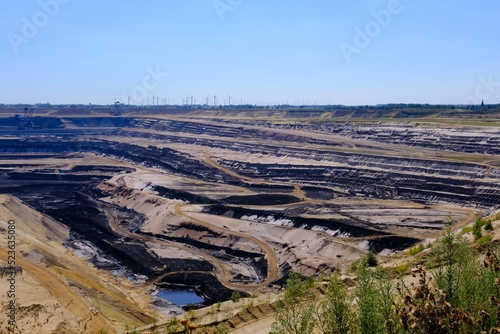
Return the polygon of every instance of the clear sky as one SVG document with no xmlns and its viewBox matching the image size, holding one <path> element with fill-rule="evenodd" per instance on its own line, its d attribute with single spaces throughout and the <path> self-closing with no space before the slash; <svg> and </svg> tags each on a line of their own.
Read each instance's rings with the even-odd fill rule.
<svg viewBox="0 0 500 334">
<path fill-rule="evenodd" d="M 354 105 L 388 103 L 403 103 L 460 104 L 484 99 L 485 103 L 500 103 L 500 2 L 496 0 L 246 0 L 146 0 L 142 1 L 94 0 L 3 0 L 0 6 L 0 103 L 77 103 L 110 104 L 117 100 L 139 104 L 151 102 L 153 95 L 172 104 L 181 104 L 186 96 L 193 96 L 194 103 L 204 103 L 208 94 L 212 105 L 214 93 L 218 104 L 228 103 L 228 93 L 233 97 L 231 103 L 274 104 L 337 104 Z"/>
</svg>

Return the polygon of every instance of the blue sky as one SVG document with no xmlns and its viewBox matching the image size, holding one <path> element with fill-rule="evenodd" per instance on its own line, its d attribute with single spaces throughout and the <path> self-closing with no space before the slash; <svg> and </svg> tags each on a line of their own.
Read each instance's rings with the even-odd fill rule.
<svg viewBox="0 0 500 334">
<path fill-rule="evenodd" d="M 130 95 L 133 104 L 152 103 L 153 95 L 180 105 L 186 96 L 192 96 L 195 103 L 204 103 L 208 94 L 212 105 L 214 93 L 218 104 L 227 103 L 229 93 L 233 98 L 232 103 L 272 104 L 291 103 L 363 105 L 385 103 L 405 103 L 460 104 L 484 99 L 486 103 L 500 103 L 500 45 L 498 36 L 500 29 L 500 2 L 493 0 L 472 1 L 468 0 L 318 0 L 310 1 L 286 0 L 157 0 L 133 1 L 63 0 L 15 1 L 2 1 L 0 15 L 0 103 L 76 103 L 111 104 L 117 99 L 125 103 Z"/>
</svg>

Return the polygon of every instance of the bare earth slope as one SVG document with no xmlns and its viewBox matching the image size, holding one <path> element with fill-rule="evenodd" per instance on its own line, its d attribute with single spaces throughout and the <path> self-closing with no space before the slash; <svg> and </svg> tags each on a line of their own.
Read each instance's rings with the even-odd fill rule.
<svg viewBox="0 0 500 334">
<path fill-rule="evenodd" d="M 16 232 L 16 265 L 22 268 L 22 272 L 16 276 L 16 293 L 19 306 L 17 326 L 25 331 L 29 328 L 46 333 L 57 332 L 58 325 L 73 328 L 74 332 L 96 332 L 102 329 L 109 329 L 111 333 L 124 325 L 112 323 L 127 320 L 138 325 L 150 319 L 140 311 L 148 301 L 136 295 L 134 299 L 127 297 L 127 292 L 131 287 L 122 287 L 107 273 L 97 270 L 68 250 L 62 243 L 68 236 L 68 230 L 65 226 L 46 217 L 21 203 L 17 198 L 0 195 L 0 228 L 2 232 L 0 255 L 3 267 L 6 263 L 7 257 L 6 233 L 8 220 L 15 220 Z M 0 291 L 2 291 L 2 301 L 7 300 L 8 282 L 4 278 L 0 282 Z M 113 303 L 114 312 L 107 313 L 104 306 L 109 303 Z M 39 316 L 38 322 L 34 321 L 35 314 Z M 92 311 L 100 309 L 104 313 Z M 2 312 L 1 317 L 5 317 L 5 312 Z"/>
</svg>

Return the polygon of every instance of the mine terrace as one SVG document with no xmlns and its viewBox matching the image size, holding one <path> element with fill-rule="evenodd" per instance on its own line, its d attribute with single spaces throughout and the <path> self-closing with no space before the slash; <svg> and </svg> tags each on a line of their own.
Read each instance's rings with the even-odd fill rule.
<svg viewBox="0 0 500 334">
<path fill-rule="evenodd" d="M 500 130 L 498 122 L 487 121 L 498 116 L 498 109 L 485 112 L 463 111 L 396 109 L 260 110 L 134 109 L 101 108 L 96 110 L 58 107 L 38 107 L 30 119 L 21 118 L 22 108 L 1 108 L 0 129 L 0 192 L 19 198 L 23 203 L 66 226 L 70 232 L 63 245 L 82 256 L 96 267 L 133 280 L 145 287 L 185 286 L 195 289 L 207 304 L 230 298 L 233 291 L 240 291 L 243 295 L 279 287 L 289 269 L 307 275 L 329 274 L 340 268 L 344 268 L 370 250 L 382 255 L 396 254 L 419 242 L 435 238 L 449 217 L 459 225 L 472 221 L 476 214 L 485 214 L 500 207 Z"/>
</svg>

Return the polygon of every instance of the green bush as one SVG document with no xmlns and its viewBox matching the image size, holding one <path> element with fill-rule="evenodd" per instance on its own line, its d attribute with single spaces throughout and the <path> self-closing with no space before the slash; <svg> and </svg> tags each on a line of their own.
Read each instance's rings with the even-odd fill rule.
<svg viewBox="0 0 500 334">
<path fill-rule="evenodd" d="M 487 220 L 476 216 L 476 220 L 472 227 L 474 238 L 479 244 L 483 244 L 483 243 L 488 241 L 488 238 L 484 239 L 483 240 L 482 229 L 491 231 L 493 229 L 492 222 L 491 220 Z M 481 240 L 481 243 L 478 241 Z"/>
<path fill-rule="evenodd" d="M 482 236 L 482 225 L 481 221 L 476 221 L 473 225 L 472 227 L 474 239 L 477 240 L 481 238 Z"/>
<path fill-rule="evenodd" d="M 231 296 L 231 300 L 234 302 L 238 302 L 241 298 L 241 293 L 238 291 L 233 291 L 233 292 Z"/>
<path fill-rule="evenodd" d="M 378 260 L 374 252 L 374 251 L 371 250 L 366 254 L 364 259 L 369 267 L 376 267 L 378 264 Z"/>
<path fill-rule="evenodd" d="M 487 220 L 486 224 L 485 222 L 484 228 L 485 230 L 489 230 L 489 231 L 493 230 L 492 222 L 491 220 Z"/>
</svg>

